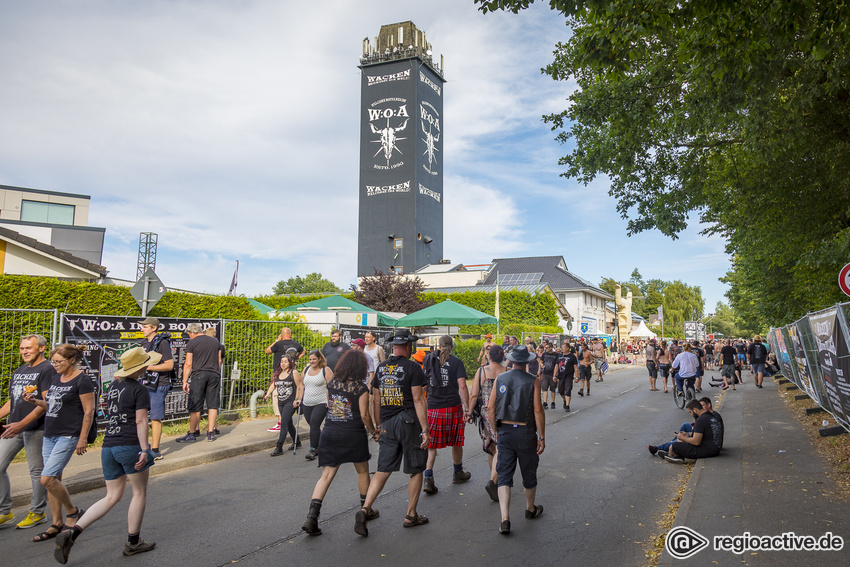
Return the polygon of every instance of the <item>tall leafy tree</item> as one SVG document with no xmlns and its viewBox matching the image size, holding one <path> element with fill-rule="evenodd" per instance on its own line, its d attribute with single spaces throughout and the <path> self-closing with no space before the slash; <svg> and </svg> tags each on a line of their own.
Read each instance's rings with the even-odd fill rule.
<svg viewBox="0 0 850 567">
<path fill-rule="evenodd" d="M 286 281 L 282 280 L 277 283 L 273 289 L 275 295 L 315 293 L 327 292 L 332 293 L 343 291 L 332 282 L 326 279 L 319 273 L 314 272 L 307 275 L 303 278 L 297 275 L 289 278 Z"/>
<path fill-rule="evenodd" d="M 549 6 L 565 15 L 573 36 L 556 46 L 555 59 L 544 71 L 557 80 L 574 79 L 579 87 L 569 98 L 568 110 L 543 117 L 572 149 L 560 162 L 566 169 L 564 175 L 588 183 L 601 174 L 611 179 L 610 194 L 618 200 L 618 210 L 628 221 L 629 235 L 654 228 L 674 239 L 690 222 L 699 221 L 707 232 L 724 236 L 732 259 L 729 297 L 733 308 L 745 317 L 749 328 L 767 323 L 782 324 L 808 311 L 843 299 L 834 277 L 850 253 L 850 3 L 827 0 L 707 0 L 696 2 L 673 0 L 550 0 Z M 500 9 L 518 12 L 534 0 L 475 0 L 484 12 Z"/>
</svg>

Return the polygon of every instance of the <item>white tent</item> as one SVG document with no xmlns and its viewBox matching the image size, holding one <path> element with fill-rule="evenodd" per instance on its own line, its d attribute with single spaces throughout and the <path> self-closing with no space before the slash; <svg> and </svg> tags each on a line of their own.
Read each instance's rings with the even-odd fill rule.
<svg viewBox="0 0 850 567">
<path fill-rule="evenodd" d="M 652 331 L 646 326 L 645 321 L 641 321 L 637 328 L 630 333 L 631 338 L 656 338 L 657 334 Z"/>
</svg>

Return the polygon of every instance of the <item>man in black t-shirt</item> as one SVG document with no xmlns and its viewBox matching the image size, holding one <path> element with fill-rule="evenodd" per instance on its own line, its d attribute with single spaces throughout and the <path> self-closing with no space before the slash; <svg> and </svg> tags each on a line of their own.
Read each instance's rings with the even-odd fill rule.
<svg viewBox="0 0 850 567">
<path fill-rule="evenodd" d="M 547 398 L 551 401 L 550 405 L 551 409 L 555 409 L 555 401 L 557 382 L 556 368 L 558 364 L 559 355 L 554 351 L 553 346 L 549 341 L 544 341 L 544 352 L 541 357 L 539 368 L 539 375 L 541 382 L 542 403 L 544 409 L 547 409 Z"/>
<path fill-rule="evenodd" d="M 767 358 L 767 349 L 763 343 L 760 335 L 755 335 L 753 342 L 749 347 L 747 353 L 747 360 L 751 367 L 754 377 L 756 388 L 762 388 L 765 365 Z"/>
<path fill-rule="evenodd" d="M 726 339 L 724 342 L 724 346 L 720 349 L 721 367 L 721 377 L 723 378 L 724 388 L 729 388 L 730 382 L 734 391 L 735 388 L 735 379 L 736 375 L 735 370 L 735 366 L 737 355 L 736 349 L 733 345 L 732 347 L 730 339 Z"/>
<path fill-rule="evenodd" d="M 42 392 L 48 389 L 51 377 L 55 374 L 50 363 L 43 357 L 48 341 L 41 335 L 28 335 L 21 339 L 19 351 L 25 364 L 16 369 L 12 374 L 9 385 L 9 399 L 0 409 L 0 419 L 8 416 L 8 422 L 0 437 L 0 517 L 0 527 L 11 526 L 14 519 L 9 479 L 7 472 L 8 466 L 21 449 L 25 449 L 32 483 L 32 497 L 28 515 L 16 526 L 21 529 L 33 527 L 46 521 L 45 509 L 47 502 L 47 493 L 45 487 L 41 485 L 40 478 L 43 467 L 42 446 L 44 431 L 44 409 L 22 400 L 23 393 L 28 389 L 36 388 L 33 395 L 40 399 Z"/>
<path fill-rule="evenodd" d="M 327 343 L 322 347 L 321 351 L 325 358 L 328 366 L 333 371 L 338 361 L 346 351 L 350 349 L 350 345 L 342 341 L 340 331 L 337 329 L 333 329 L 331 333 L 331 341 Z"/>
<path fill-rule="evenodd" d="M 276 341 L 270 345 L 265 350 L 265 354 L 274 354 L 273 369 L 277 369 L 280 363 L 280 359 L 286 354 L 290 354 L 295 363 L 306 354 L 304 347 L 299 343 L 291 338 L 291 328 L 283 327 Z"/>
<path fill-rule="evenodd" d="M 690 400 L 686 408 L 695 420 L 693 433 L 689 435 L 681 431 L 676 433 L 676 441 L 670 447 L 669 452 L 665 459 L 669 462 L 680 464 L 684 462 L 685 458 L 691 459 L 708 458 L 717 456 L 723 444 L 724 428 L 722 420 L 712 412 L 705 409 L 699 400 Z"/>
<path fill-rule="evenodd" d="M 392 473 L 399 470 L 404 461 L 404 473 L 409 475 L 408 493 L 409 498 L 407 511 L 404 522 L 404 527 L 413 527 L 428 523 L 428 518 L 418 514 L 417 507 L 427 460 L 427 449 L 429 442 L 427 409 L 422 387 L 427 383 L 422 367 L 409 359 L 412 354 L 413 345 L 420 339 L 405 329 L 396 330 L 390 341 L 393 346 L 393 355 L 379 365 L 371 382 L 373 410 L 376 428 L 376 439 L 379 443 L 377 469 L 371 481 L 363 506 L 355 515 L 355 532 L 362 536 L 368 536 L 367 521 L 378 517 L 378 513 L 371 508 Z"/>
<path fill-rule="evenodd" d="M 220 372 L 221 362 L 220 344 L 218 340 L 203 333 L 200 323 L 191 323 L 186 327 L 190 340 L 186 347 L 182 378 L 183 391 L 189 395 L 188 407 L 190 414 L 190 430 L 188 434 L 175 440 L 180 443 L 187 442 L 195 442 L 199 432 L 200 415 L 205 402 L 208 410 L 208 426 L 207 441 L 215 441 L 217 437 L 214 433 L 220 400 L 221 378 Z M 189 382 L 191 377 L 191 387 Z"/>
<path fill-rule="evenodd" d="M 161 356 L 159 363 L 148 367 L 145 374 L 140 382 L 148 387 L 150 400 L 151 442 L 151 448 L 155 456 L 155 460 L 161 460 L 162 456 L 159 448 L 161 439 L 162 424 L 165 414 L 165 404 L 167 395 L 171 388 L 174 364 L 169 332 L 158 333 L 160 323 L 158 319 L 150 317 L 141 322 L 141 331 L 144 337 L 140 345 L 146 352 L 155 351 Z"/>
<path fill-rule="evenodd" d="M 570 412 L 571 393 L 573 382 L 578 364 L 578 360 L 572 347 L 566 342 L 563 343 L 562 354 L 558 358 L 557 377 L 558 391 L 562 397 L 565 412 Z"/>
</svg>

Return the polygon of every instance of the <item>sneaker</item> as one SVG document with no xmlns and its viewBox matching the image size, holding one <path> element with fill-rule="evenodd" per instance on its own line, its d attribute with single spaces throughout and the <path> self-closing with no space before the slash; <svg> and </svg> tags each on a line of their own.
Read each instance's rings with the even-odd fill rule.
<svg viewBox="0 0 850 567">
<path fill-rule="evenodd" d="M 216 440 L 217 438 L 216 434 L 213 430 L 213 432 L 208 432 L 207 435 L 207 440 L 208 442 L 212 442 Z"/>
<path fill-rule="evenodd" d="M 307 454 L 305 455 L 305 459 L 309 460 L 311 461 L 316 459 L 318 455 L 318 453 L 317 449 L 311 447 Z"/>
<path fill-rule="evenodd" d="M 586 394 L 587 397 L 590 397 L 591 393 L 589 387 Z"/>
<path fill-rule="evenodd" d="M 214 428 L 213 432 L 216 436 L 220 436 L 221 434 L 221 432 L 217 429 L 219 428 Z"/>
<path fill-rule="evenodd" d="M 565 409 L 565 412 L 569 413 L 571 411 L 570 406 L 571 405 L 566 405 L 564 409 Z"/>
<path fill-rule="evenodd" d="M 657 446 L 652 445 L 648 445 L 647 447 L 649 451 L 653 456 L 657 454 L 658 453 L 658 449 Z"/>
<path fill-rule="evenodd" d="M 525 519 L 534 519 L 539 517 L 543 512 L 543 505 L 535 505 L 533 510 L 530 511 L 526 509 L 525 512 Z"/>
<path fill-rule="evenodd" d="M 46 522 L 47 520 L 45 514 L 40 514 L 33 512 L 29 512 L 23 521 L 17 524 L 17 529 L 27 529 Z"/>
<path fill-rule="evenodd" d="M 684 464 L 685 462 L 683 458 L 677 457 L 673 457 L 668 454 L 664 457 L 666 461 L 671 463 L 678 464 Z"/>
<path fill-rule="evenodd" d="M 195 434 L 190 432 L 185 435 L 185 436 L 177 438 L 175 441 L 178 443 L 194 443 L 196 440 L 196 436 Z"/>
<path fill-rule="evenodd" d="M 578 392 L 579 397 L 580 396 L 584 396 L 583 388 L 582 390 L 581 388 Z"/>
<path fill-rule="evenodd" d="M 157 450 L 158 451 L 153 451 L 154 455 L 154 460 L 162 460 L 163 458 L 161 451 Z"/>
<path fill-rule="evenodd" d="M 281 427 L 281 425 L 279 421 L 275 426 L 268 428 L 267 431 L 272 432 L 279 432 Z"/>
<path fill-rule="evenodd" d="M 129 542 L 125 542 L 123 553 L 124 556 L 129 556 L 153 550 L 156 546 L 155 542 L 150 542 L 150 543 L 140 539 L 138 543 L 134 545 L 130 544 Z"/>
<path fill-rule="evenodd" d="M 61 532 L 56 536 L 56 548 L 54 551 L 54 558 L 61 564 L 65 564 L 67 563 L 70 551 L 75 542 L 73 538 L 74 530 L 69 529 Z"/>
<path fill-rule="evenodd" d="M 660 450 L 657 451 L 657 456 L 661 458 L 664 458 L 668 456 L 668 455 L 667 451 L 658 449 Z"/>
<path fill-rule="evenodd" d="M 13 524 L 14 514 L 10 512 L 10 513 L 4 515 L 0 514 L 0 528 L 9 527 Z"/>
<path fill-rule="evenodd" d="M 498 496 L 498 489 L 496 483 L 491 480 L 485 485 L 485 490 L 492 501 L 497 502 L 499 501 Z"/>
<path fill-rule="evenodd" d="M 423 491 L 427 494 L 435 494 L 439 491 L 435 484 L 433 476 L 429 477 L 424 477 L 423 482 Z"/>
<path fill-rule="evenodd" d="M 453 484 L 459 484 L 467 482 L 471 477 L 471 472 L 460 470 L 462 471 L 454 472 L 453 477 Z"/>
<path fill-rule="evenodd" d="M 566 410 L 567 410 L 568 406 L 566 402 L 567 401 L 563 401 L 563 409 Z"/>
</svg>

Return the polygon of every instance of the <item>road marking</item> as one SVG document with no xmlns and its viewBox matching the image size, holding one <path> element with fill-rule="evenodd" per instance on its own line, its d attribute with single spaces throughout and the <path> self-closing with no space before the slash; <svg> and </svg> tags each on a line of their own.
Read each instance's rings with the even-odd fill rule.
<svg viewBox="0 0 850 567">
<path fill-rule="evenodd" d="M 636 386 L 620 393 L 620 395 L 626 394 L 627 393 L 631 391 L 636 389 L 638 387 Z"/>
</svg>

